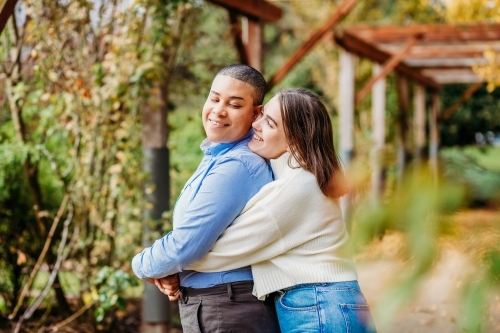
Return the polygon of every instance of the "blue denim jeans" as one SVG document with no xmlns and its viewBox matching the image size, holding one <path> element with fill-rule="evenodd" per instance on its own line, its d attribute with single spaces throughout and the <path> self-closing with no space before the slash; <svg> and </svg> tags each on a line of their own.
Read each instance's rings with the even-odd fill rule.
<svg viewBox="0 0 500 333">
<path fill-rule="evenodd" d="M 375 333 L 376 331 L 368 305 L 356 280 L 347 282 L 304 284 L 298 285 L 284 289 L 278 292 L 275 298 L 275 302 L 281 333 L 289 333 L 293 332 L 302 333 Z"/>
</svg>

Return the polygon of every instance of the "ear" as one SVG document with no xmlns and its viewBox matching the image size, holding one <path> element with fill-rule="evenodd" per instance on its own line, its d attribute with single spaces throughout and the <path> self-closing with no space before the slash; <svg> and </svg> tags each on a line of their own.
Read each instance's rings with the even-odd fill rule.
<svg viewBox="0 0 500 333">
<path fill-rule="evenodd" d="M 253 110 L 253 116 L 252 120 L 255 121 L 261 113 L 263 108 L 263 105 L 257 105 L 259 106 L 255 106 Z"/>
</svg>

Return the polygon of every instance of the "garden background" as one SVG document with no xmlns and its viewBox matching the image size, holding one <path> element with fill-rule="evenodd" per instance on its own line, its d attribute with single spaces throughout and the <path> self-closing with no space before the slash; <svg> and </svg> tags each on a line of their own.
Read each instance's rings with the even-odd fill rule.
<svg viewBox="0 0 500 333">
<path fill-rule="evenodd" d="M 220 68 L 239 61 L 226 9 L 200 0 L 21 0 L 0 37 L 0 331 L 129 332 L 139 331 L 142 284 L 131 275 L 130 258 L 142 248 L 144 223 L 148 224 L 151 240 L 171 230 L 170 210 L 163 214 L 160 225 L 150 220 L 145 212 L 153 208 L 148 196 L 153 192 L 144 159 L 143 122 L 148 109 L 167 108 L 166 132 L 170 161 L 170 204 L 172 208 L 184 183 L 195 170 L 203 154 L 198 146 L 204 138 L 200 112 L 213 78 Z M 500 135 L 500 66 L 499 55 L 492 53 L 490 64 L 484 68 L 486 84 L 449 119 L 440 123 L 440 170 L 438 182 L 424 168 L 410 168 L 403 184 L 397 183 L 395 137 L 398 106 L 394 75 L 387 76 L 386 145 L 383 151 L 386 182 L 383 200 L 375 205 L 370 198 L 370 151 L 371 147 L 370 96 L 359 103 L 355 111 L 356 154 L 348 174 L 355 189 L 353 218 L 350 224 L 352 249 L 360 275 L 360 281 L 381 332 L 500 332 L 500 213 L 500 147 L 493 140 L 477 143 L 476 133 Z M 359 2 L 340 25 L 367 24 L 458 23 L 498 23 L 500 19 L 500 0 L 365 0 Z M 276 0 L 271 3 L 283 8 L 283 18 L 264 29 L 264 76 L 269 77 L 337 7 L 341 1 Z M 301 86 L 313 90 L 326 100 L 335 129 L 337 122 L 339 49 L 329 34 L 266 96 L 267 101 L 279 88 Z M 444 107 L 454 103 L 468 86 L 451 84 L 440 92 Z M 356 85 L 361 87 L 371 78 L 371 62 L 359 58 Z M 172 330 L 180 328 L 174 306 L 172 310 Z"/>
</svg>

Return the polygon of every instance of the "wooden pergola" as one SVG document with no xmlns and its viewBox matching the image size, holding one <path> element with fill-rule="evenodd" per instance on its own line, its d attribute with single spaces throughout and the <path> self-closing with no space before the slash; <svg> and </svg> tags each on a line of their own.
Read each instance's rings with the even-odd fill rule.
<svg viewBox="0 0 500 333">
<path fill-rule="evenodd" d="M 491 49 L 500 52 L 500 24 L 480 24 L 462 25 L 435 24 L 431 25 L 385 26 L 353 26 L 335 31 L 335 42 L 342 47 L 340 54 L 339 94 L 340 144 L 343 160 L 348 164 L 354 152 L 353 123 L 354 106 L 371 91 L 372 95 L 372 135 L 374 143 L 373 153 L 376 157 L 385 144 L 385 77 L 392 71 L 396 72 L 399 112 L 397 128 L 398 167 L 401 175 L 413 149 L 413 155 L 417 161 L 421 161 L 426 143 L 426 92 L 431 94 L 432 104 L 428 119 L 429 125 L 429 157 L 432 168 L 436 173 L 439 141 L 438 120 L 447 118 L 458 109 L 459 104 L 471 97 L 474 92 L 480 88 L 483 82 L 472 70 L 472 66 L 486 64 L 484 51 Z M 442 85 L 455 83 L 471 84 L 470 88 L 448 109 L 442 112 L 438 93 Z M 370 60 L 374 63 L 372 77 L 366 85 L 356 92 L 354 87 L 355 79 L 355 55 Z M 373 196 L 378 197 L 383 189 L 383 171 L 380 161 L 375 157 L 373 161 L 374 168 L 372 178 Z M 409 118 L 411 111 L 409 80 L 415 83 L 413 106 L 413 126 Z M 409 146 L 409 132 L 414 134 L 414 147 Z"/>
</svg>

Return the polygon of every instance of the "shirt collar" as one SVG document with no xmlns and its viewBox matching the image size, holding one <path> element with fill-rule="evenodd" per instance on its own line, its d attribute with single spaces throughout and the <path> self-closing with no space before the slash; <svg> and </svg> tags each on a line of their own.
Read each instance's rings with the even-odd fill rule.
<svg viewBox="0 0 500 333">
<path fill-rule="evenodd" d="M 203 151 L 205 155 L 209 155 L 218 156 L 225 153 L 234 147 L 234 146 L 243 141 L 248 141 L 252 137 L 253 133 L 253 129 L 251 129 L 244 137 L 236 141 L 231 142 L 227 143 L 212 143 L 208 138 L 204 140 L 200 146 L 201 150 Z"/>
</svg>

